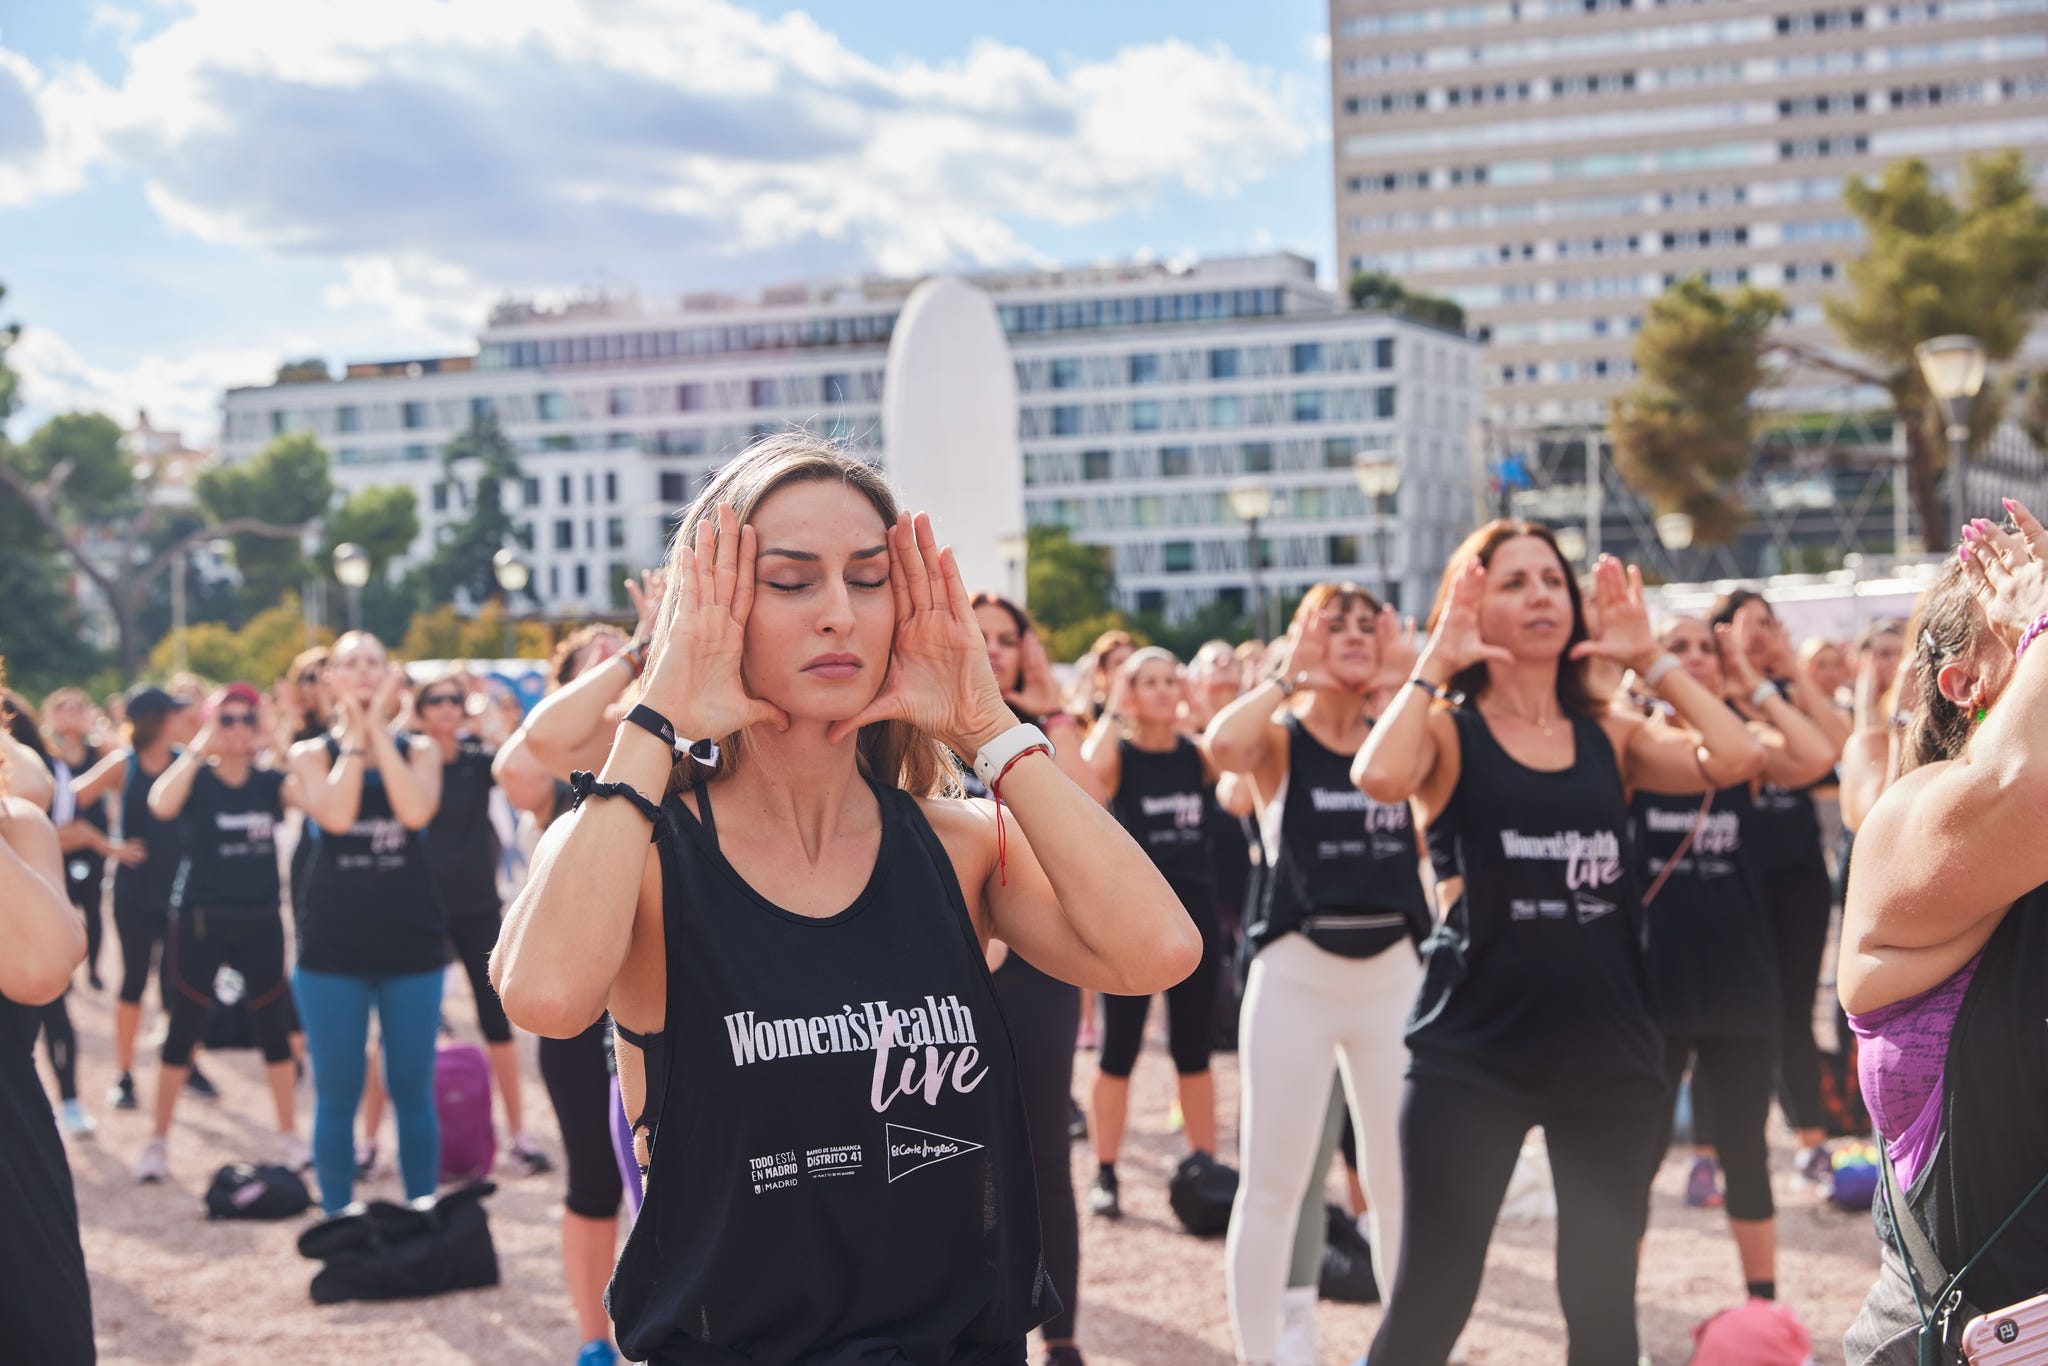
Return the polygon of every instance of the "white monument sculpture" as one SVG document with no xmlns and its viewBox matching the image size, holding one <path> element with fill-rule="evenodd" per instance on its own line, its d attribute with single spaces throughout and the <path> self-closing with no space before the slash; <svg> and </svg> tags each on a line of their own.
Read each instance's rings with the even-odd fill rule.
<svg viewBox="0 0 2048 1366">
<path fill-rule="evenodd" d="M 887 470 L 907 509 L 929 512 L 940 544 L 952 544 L 967 587 L 1022 597 L 1024 515 L 1016 381 L 1012 358 L 993 303 L 985 292 L 955 277 L 933 277 L 915 288 L 896 322 L 886 363 L 882 421 Z"/>
</svg>

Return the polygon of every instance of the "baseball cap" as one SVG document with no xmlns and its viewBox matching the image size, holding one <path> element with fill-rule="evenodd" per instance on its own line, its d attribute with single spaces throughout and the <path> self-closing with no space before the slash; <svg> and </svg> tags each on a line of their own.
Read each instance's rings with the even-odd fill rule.
<svg viewBox="0 0 2048 1366">
<path fill-rule="evenodd" d="M 167 714 L 184 708 L 190 704 L 153 685 L 145 685 L 130 691 L 124 700 L 128 717 L 139 719 Z"/>
<path fill-rule="evenodd" d="M 227 703 L 239 703 L 254 709 L 260 708 L 262 699 L 258 690 L 251 684 L 244 682 L 235 682 L 227 685 L 216 692 L 209 701 L 209 712 L 216 712 Z"/>
</svg>

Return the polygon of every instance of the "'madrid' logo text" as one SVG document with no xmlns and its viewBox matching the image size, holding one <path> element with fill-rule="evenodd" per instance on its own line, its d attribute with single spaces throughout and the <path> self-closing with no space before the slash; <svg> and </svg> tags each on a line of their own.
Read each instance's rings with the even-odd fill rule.
<svg viewBox="0 0 2048 1366">
<path fill-rule="evenodd" d="M 1565 863 L 1566 886 L 1572 890 L 1603 886 L 1619 879 L 1621 872 L 1621 851 L 1619 838 L 1615 832 L 1607 830 L 1589 832 L 1567 831 L 1541 836 L 1528 836 L 1512 830 L 1502 830 L 1503 853 L 1511 860 Z"/>
</svg>

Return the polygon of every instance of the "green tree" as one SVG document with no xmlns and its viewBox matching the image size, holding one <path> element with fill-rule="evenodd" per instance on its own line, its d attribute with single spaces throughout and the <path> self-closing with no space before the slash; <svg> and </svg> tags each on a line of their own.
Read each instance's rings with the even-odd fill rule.
<svg viewBox="0 0 2048 1366">
<path fill-rule="evenodd" d="M 188 627 L 185 637 L 186 666 L 200 676 L 219 682 L 246 681 L 265 688 L 282 677 L 305 644 L 305 624 L 299 595 L 287 592 L 279 602 L 259 612 L 238 629 L 223 622 L 203 622 Z M 177 641 L 167 632 L 150 651 L 148 658 L 149 672 L 161 678 L 176 669 Z M 331 643 L 336 633 L 324 628 L 317 637 L 323 643 Z"/>
<path fill-rule="evenodd" d="M 334 378 L 328 363 L 322 358 L 314 357 L 283 362 L 276 371 L 275 382 L 281 384 L 330 381 Z"/>
<path fill-rule="evenodd" d="M 420 533 L 417 494 L 408 484 L 367 487 L 348 497 L 328 518 L 324 553 L 330 557 L 334 548 L 344 542 L 353 542 L 363 548 L 371 560 L 373 581 L 381 576 L 390 563 L 405 553 Z"/>
<path fill-rule="evenodd" d="M 474 617 L 463 618 L 452 604 L 444 603 L 416 614 L 403 636 L 399 651 L 407 659 L 464 659 L 505 657 L 506 647 L 506 620 L 501 603 L 494 601 L 486 603 Z M 513 628 L 512 657 L 547 658 L 553 647 L 550 631 L 543 622 L 519 619 Z"/>
<path fill-rule="evenodd" d="M 1731 296 L 1715 290 L 1700 276 L 1678 281 L 1650 304 L 1633 350 L 1639 379 L 1611 403 L 1611 426 L 1617 471 L 1658 513 L 1685 512 L 1693 517 L 1697 542 L 1717 546 L 1732 541 L 1747 514 L 1734 489 L 1753 464 L 1756 432 L 1750 399 L 1764 381 L 1764 340 L 1785 306 L 1778 294 L 1746 286 Z"/>
<path fill-rule="evenodd" d="M 1039 524 L 1028 529 L 1025 584 L 1027 603 L 1037 621 L 1050 632 L 1116 613 L 1115 576 L 1109 548 L 1077 542 L 1065 527 Z"/>
<path fill-rule="evenodd" d="M 1347 290 L 1353 307 L 1361 310 L 1384 311 L 1449 330 L 1463 332 L 1466 323 L 1463 307 L 1451 299 L 1411 291 L 1396 278 L 1382 272 L 1359 272 L 1352 277 Z"/>
<path fill-rule="evenodd" d="M 1992 363 L 2010 360 L 2026 340 L 2037 314 L 2048 304 L 2048 206 L 2038 198 L 2023 153 L 2010 149 L 1968 160 L 1956 198 L 1937 187 L 1927 165 L 1915 158 L 1892 163 L 1875 184 L 1852 177 L 1844 199 L 1867 233 L 1867 250 L 1845 268 L 1850 289 L 1822 301 L 1829 323 L 1844 342 L 1870 361 L 1870 368 L 1833 364 L 1845 376 L 1889 390 L 1906 433 L 1908 482 L 1929 550 L 1945 548 L 1954 533 L 1938 480 L 1950 461 L 1943 417 L 1925 387 L 1912 353 L 1920 341 L 1960 332 L 1978 338 Z M 1972 415 L 1972 431 L 1981 438 L 2001 415 L 2001 398 L 1995 395 L 1980 399 Z M 1785 347 L 1809 363 L 1827 364 L 1806 351 Z"/>
<path fill-rule="evenodd" d="M 492 556 L 514 540 L 514 523 L 505 506 L 505 486 L 519 484 L 522 475 L 515 449 L 493 415 L 480 416 L 444 450 L 443 475 L 452 482 L 473 482 L 468 517 L 452 528 L 421 572 L 430 601 L 450 602 L 460 594 L 476 605 L 502 595 L 493 573 Z"/>
<path fill-rule="evenodd" d="M 201 508 L 220 523 L 253 522 L 269 528 L 290 527 L 296 530 L 323 517 L 334 496 L 329 457 L 309 432 L 278 436 L 251 460 L 214 466 L 200 475 L 195 488 Z M 279 536 L 272 531 L 231 533 L 235 565 L 243 579 L 242 600 L 250 614 L 276 603 L 306 580 L 311 571 L 297 534 Z"/>
</svg>

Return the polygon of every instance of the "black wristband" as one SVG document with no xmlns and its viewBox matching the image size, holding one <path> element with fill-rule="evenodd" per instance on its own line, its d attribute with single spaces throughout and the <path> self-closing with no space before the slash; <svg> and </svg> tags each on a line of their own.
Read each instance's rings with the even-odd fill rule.
<svg viewBox="0 0 2048 1366">
<path fill-rule="evenodd" d="M 1445 686 L 1435 684 L 1418 675 L 1407 679 L 1407 685 L 1421 689 L 1435 699 L 1455 705 L 1463 703 L 1463 695 L 1455 690 Z"/>
<path fill-rule="evenodd" d="M 570 782 L 572 794 L 571 811 L 578 810 L 588 796 L 624 798 L 652 822 L 654 827 L 650 842 L 658 837 L 661 825 L 659 806 L 636 789 L 624 783 L 606 783 L 598 781 L 593 773 L 583 770 L 572 771 Z"/>
<path fill-rule="evenodd" d="M 624 717 L 625 721 L 645 730 L 667 744 L 673 753 L 679 755 L 686 753 L 697 763 L 706 767 L 714 767 L 719 760 L 720 750 L 717 742 L 709 738 L 691 740 L 679 738 L 672 723 L 665 716 L 644 704 L 638 704 Z"/>
</svg>

